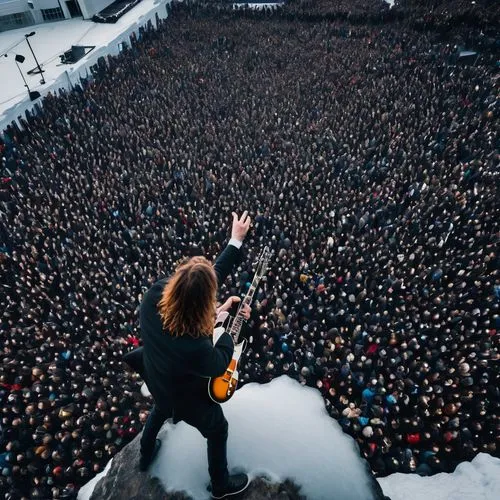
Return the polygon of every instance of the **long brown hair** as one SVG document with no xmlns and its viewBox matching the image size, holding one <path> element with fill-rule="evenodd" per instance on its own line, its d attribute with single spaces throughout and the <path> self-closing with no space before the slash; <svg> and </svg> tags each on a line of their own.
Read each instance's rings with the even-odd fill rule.
<svg viewBox="0 0 500 500">
<path fill-rule="evenodd" d="M 173 336 L 182 336 L 187 334 L 197 339 L 200 335 L 208 336 L 212 334 L 214 325 L 217 284 L 215 272 L 210 262 L 204 257 L 196 256 L 178 266 L 175 272 L 168 282 L 163 291 L 162 297 L 158 304 L 159 313 L 161 317 L 163 326 Z"/>
</svg>

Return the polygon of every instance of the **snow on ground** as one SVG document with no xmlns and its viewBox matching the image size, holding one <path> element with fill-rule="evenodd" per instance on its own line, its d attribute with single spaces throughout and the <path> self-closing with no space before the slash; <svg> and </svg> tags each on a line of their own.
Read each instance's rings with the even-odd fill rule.
<svg viewBox="0 0 500 500">
<path fill-rule="evenodd" d="M 443 473 L 427 477 L 423 477 L 413 474 L 406 474 L 398 473 L 379 480 L 385 495 L 389 496 L 392 500 L 496 500 L 500 498 L 500 460 L 482 452 L 474 458 L 472 462 L 462 462 L 452 474 Z"/>
<path fill-rule="evenodd" d="M 246 470 L 250 475 L 262 474 L 277 481 L 287 478 L 294 479 L 308 499 L 327 500 L 334 498 L 345 500 L 369 500 L 372 496 L 363 463 L 352 439 L 343 432 L 338 423 L 330 418 L 325 409 L 323 399 L 317 390 L 303 386 L 285 375 L 263 385 L 253 383 L 245 385 L 231 400 L 223 405 L 225 415 L 229 423 L 228 460 L 230 469 Z M 196 500 L 204 500 L 210 497 L 205 488 L 209 482 L 205 440 L 197 430 L 181 421 L 176 426 L 166 423 L 159 435 L 163 442 L 159 457 L 152 465 L 150 471 L 170 490 L 185 490 Z M 79 500 L 87 500 L 91 493 L 87 490 L 88 496 L 79 495 Z"/>
<path fill-rule="evenodd" d="M 167 17 L 166 5 L 172 0 L 144 0 L 113 24 L 101 24 L 81 19 L 74 19 L 36 25 L 0 33 L 0 54 L 8 53 L 8 57 L 0 57 L 0 131 L 20 114 L 24 117 L 24 110 L 33 108 L 14 60 L 16 54 L 23 55 L 26 59 L 20 66 L 30 89 L 39 91 L 43 96 L 51 90 L 55 91 L 61 86 L 70 87 L 70 82 L 74 84 L 79 82 L 79 75 L 86 76 L 88 68 L 97 62 L 98 58 L 103 55 L 119 53 L 119 44 L 123 41 L 129 42 L 131 33 L 135 31 L 137 36 L 139 26 L 145 26 L 150 19 L 156 27 L 155 13 L 161 18 Z M 93 45 L 97 47 L 75 64 L 61 64 L 59 56 L 71 48 L 71 45 Z M 37 74 L 28 75 L 27 71 L 37 66 L 24 38 L 25 34 L 35 30 L 35 35 L 29 39 L 38 60 L 44 70 L 45 85 L 40 84 L 41 77 Z"/>
<path fill-rule="evenodd" d="M 317 390 L 305 387 L 284 375 L 265 385 L 253 384 L 245 385 L 230 401 L 223 405 L 225 415 L 229 423 L 228 460 L 230 468 L 243 469 L 253 475 L 264 474 L 277 481 L 292 478 L 300 485 L 307 498 L 318 500 L 330 500 L 335 497 L 349 500 L 370 499 L 371 495 L 366 476 L 361 469 L 363 465 L 351 438 L 345 435 L 338 424 L 329 417 L 324 407 L 324 401 Z M 196 500 L 207 498 L 206 486 L 209 482 L 205 440 L 197 430 L 183 423 L 174 426 L 168 424 L 161 436 L 165 444 L 161 450 L 161 458 L 152 466 L 151 473 L 159 478 L 166 487 L 175 490 L 187 490 Z"/>
</svg>

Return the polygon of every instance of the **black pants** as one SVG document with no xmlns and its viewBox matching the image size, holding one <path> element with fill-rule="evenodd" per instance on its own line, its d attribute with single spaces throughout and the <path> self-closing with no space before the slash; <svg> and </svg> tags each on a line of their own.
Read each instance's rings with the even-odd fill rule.
<svg viewBox="0 0 500 500">
<path fill-rule="evenodd" d="M 208 468 L 212 483 L 212 487 L 223 488 L 227 483 L 228 479 L 227 456 L 228 423 L 219 404 L 207 402 L 188 409 L 180 408 L 175 410 L 175 422 L 182 420 L 194 427 L 207 439 Z M 147 456 L 153 452 L 156 437 L 164 422 L 173 415 L 172 411 L 165 413 L 155 405 L 152 410 L 145 425 L 141 439 L 141 453 Z"/>
</svg>

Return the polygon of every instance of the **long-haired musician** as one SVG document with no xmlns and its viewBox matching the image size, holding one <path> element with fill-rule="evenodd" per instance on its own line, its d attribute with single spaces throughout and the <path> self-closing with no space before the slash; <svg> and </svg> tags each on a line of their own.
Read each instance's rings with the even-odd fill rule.
<svg viewBox="0 0 500 500">
<path fill-rule="evenodd" d="M 233 341 L 229 333 L 223 333 L 214 346 L 212 339 L 216 309 L 216 297 L 218 288 L 231 271 L 238 259 L 241 246 L 250 226 L 250 218 L 246 210 L 240 218 L 233 212 L 231 239 L 213 267 L 205 257 L 194 257 L 179 265 L 171 277 L 157 282 L 146 292 L 140 307 L 140 326 L 144 347 L 143 352 L 144 376 L 155 403 L 146 423 L 141 441 L 141 453 L 140 468 L 145 471 L 158 452 L 161 442 L 155 437 L 167 418 L 173 417 L 175 422 L 182 420 L 198 429 L 207 440 L 208 467 L 211 480 L 212 498 L 222 499 L 242 491 L 249 485 L 247 474 L 228 475 L 226 449 L 228 425 L 220 405 L 210 400 L 207 393 L 207 378 L 223 375 L 230 362 L 234 348 Z M 239 297 L 230 297 L 217 311 L 229 310 Z M 244 316 L 248 319 L 251 309 L 245 305 Z"/>
</svg>

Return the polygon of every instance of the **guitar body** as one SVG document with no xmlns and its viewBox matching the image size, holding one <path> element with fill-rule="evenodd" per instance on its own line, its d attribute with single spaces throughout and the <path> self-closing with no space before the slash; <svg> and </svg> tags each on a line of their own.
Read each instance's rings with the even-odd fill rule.
<svg viewBox="0 0 500 500">
<path fill-rule="evenodd" d="M 211 399 L 215 402 L 220 404 L 229 400 L 236 390 L 238 382 L 238 373 L 237 368 L 240 357 L 246 345 L 246 340 L 244 340 L 235 346 L 232 359 L 224 374 L 218 377 L 210 378 L 208 385 L 208 392 Z"/>
</svg>

